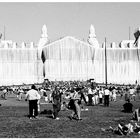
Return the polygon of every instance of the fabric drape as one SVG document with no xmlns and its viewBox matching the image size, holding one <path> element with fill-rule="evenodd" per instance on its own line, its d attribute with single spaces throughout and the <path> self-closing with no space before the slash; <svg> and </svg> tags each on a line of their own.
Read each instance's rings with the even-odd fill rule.
<svg viewBox="0 0 140 140">
<path fill-rule="evenodd" d="M 105 49 L 103 48 L 93 48 L 93 46 L 86 44 L 88 43 L 83 42 L 71 37 L 66 37 L 58 41 L 52 43 L 48 45 L 43 48 L 43 56 L 44 60 L 43 60 L 45 67 L 45 76 L 47 79 L 54 80 L 86 80 L 91 78 L 95 78 L 96 82 L 102 83 L 105 82 Z M 135 83 L 136 80 L 140 82 L 140 50 L 136 48 L 107 48 L 107 73 L 108 83 L 124 84 L 128 84 Z"/>
</svg>

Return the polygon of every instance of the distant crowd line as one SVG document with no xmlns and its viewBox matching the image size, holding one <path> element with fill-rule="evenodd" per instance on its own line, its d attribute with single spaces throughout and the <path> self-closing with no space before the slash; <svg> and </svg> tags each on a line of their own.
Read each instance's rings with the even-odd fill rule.
<svg viewBox="0 0 140 140">
<path fill-rule="evenodd" d="M 120 100 L 124 96 L 126 101 L 128 99 L 132 100 L 136 100 L 136 94 L 137 96 L 140 90 L 140 86 L 138 85 L 119 86 L 113 85 L 113 84 L 106 87 L 105 85 L 101 85 L 101 86 L 97 84 L 93 81 L 91 82 L 87 81 L 87 82 L 76 81 L 72 81 L 68 82 L 69 81 L 62 82 L 64 81 L 56 82 L 49 81 L 46 83 L 44 83 L 40 85 L 36 85 L 36 90 L 38 91 L 40 95 L 46 97 L 44 98 L 50 102 L 51 102 L 51 93 L 57 88 L 66 99 L 70 98 L 75 89 L 81 89 L 84 94 L 84 98 L 83 98 L 85 102 L 90 105 L 95 105 L 101 103 L 103 103 L 104 96 L 105 94 L 109 94 L 109 100 L 112 101 L 116 101 L 116 96 L 120 96 Z M 18 98 L 20 101 L 22 98 L 22 94 L 26 94 L 29 89 L 30 91 L 30 86 L 26 85 L 22 85 L 24 86 L 4 86 L 0 87 L 0 94 L 3 99 L 6 99 L 6 96 L 9 94 L 14 93 Z M 106 93 L 105 92 L 107 88 L 109 91 L 110 92 Z"/>
</svg>

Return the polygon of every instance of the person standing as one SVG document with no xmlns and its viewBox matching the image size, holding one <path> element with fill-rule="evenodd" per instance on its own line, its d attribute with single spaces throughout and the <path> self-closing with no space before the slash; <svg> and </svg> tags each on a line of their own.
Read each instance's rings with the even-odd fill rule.
<svg viewBox="0 0 140 140">
<path fill-rule="evenodd" d="M 104 91 L 104 105 L 108 107 L 109 105 L 109 98 L 110 92 L 107 86 Z"/>
<path fill-rule="evenodd" d="M 38 100 L 40 100 L 41 96 L 40 95 L 36 89 L 35 85 L 32 85 L 31 88 L 32 89 L 28 91 L 26 95 L 26 101 L 29 100 L 29 117 L 30 119 L 35 118 L 37 118 L 38 114 Z"/>
<path fill-rule="evenodd" d="M 22 96 L 24 93 L 24 92 L 22 88 L 19 88 L 18 93 L 19 91 L 18 95 L 19 93 L 18 100 L 21 101 L 22 100 Z"/>
<path fill-rule="evenodd" d="M 130 87 L 129 94 L 130 92 L 130 100 L 134 99 L 133 98 L 133 97 L 135 90 L 133 87 Z"/>
<path fill-rule="evenodd" d="M 93 94 L 92 99 L 93 105 L 96 105 L 96 94 L 97 92 L 95 88 L 93 91 L 92 89 L 92 94 L 93 92 L 92 96 Z"/>
<path fill-rule="evenodd" d="M 8 92 L 6 87 L 5 87 L 2 92 L 2 93 L 1 97 L 5 100 L 6 100 L 6 96 L 7 92 Z"/>
<path fill-rule="evenodd" d="M 55 120 L 59 120 L 61 118 L 58 118 L 58 114 L 61 109 L 61 97 L 58 87 L 55 87 L 54 91 L 52 92 L 52 96 L 53 110 L 53 114 L 52 115 Z"/>
<path fill-rule="evenodd" d="M 79 88 L 77 88 L 76 90 L 75 88 L 74 94 L 71 101 L 73 102 L 72 105 L 73 103 L 72 107 L 73 105 L 72 109 L 73 113 L 72 111 L 71 118 L 75 118 L 77 120 L 82 120 L 81 117 L 81 107 L 80 106 L 81 102 L 80 98 L 81 100 L 81 93 L 79 92 Z"/>
<path fill-rule="evenodd" d="M 94 89 L 92 90 L 96 89 L 96 84 L 95 79 L 92 79 L 91 82 L 91 89 Z"/>
<path fill-rule="evenodd" d="M 112 97 L 113 101 L 116 101 L 117 93 L 116 89 L 114 88 L 112 91 Z"/>
<path fill-rule="evenodd" d="M 81 100 L 80 98 L 81 102 L 83 98 L 84 101 L 86 105 L 87 103 L 84 92 L 84 87 L 82 87 L 79 92 L 80 95 L 81 93 Z"/>
<path fill-rule="evenodd" d="M 103 94 L 103 88 L 101 89 L 100 87 L 99 94 L 99 104 L 102 104 Z"/>
<path fill-rule="evenodd" d="M 126 87 L 125 92 L 125 100 L 126 102 L 129 98 L 130 99 L 129 91 L 128 87 Z"/>
<path fill-rule="evenodd" d="M 61 88 L 59 89 L 60 99 L 60 103 L 62 103 L 62 102 L 63 98 L 62 100 L 63 93 L 63 89 Z"/>
<path fill-rule="evenodd" d="M 96 88 L 95 99 L 95 105 L 99 104 L 99 87 Z"/>
<path fill-rule="evenodd" d="M 92 106 L 93 102 L 92 97 L 93 97 L 93 93 L 91 88 L 89 86 L 88 91 L 88 96 L 87 94 L 88 98 L 88 106 Z"/>
</svg>

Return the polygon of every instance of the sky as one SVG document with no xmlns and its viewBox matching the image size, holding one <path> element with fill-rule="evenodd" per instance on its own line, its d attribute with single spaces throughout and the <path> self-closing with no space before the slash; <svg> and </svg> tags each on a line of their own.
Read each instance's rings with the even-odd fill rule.
<svg viewBox="0 0 140 140">
<path fill-rule="evenodd" d="M 65 36 L 72 36 L 78 39 L 87 41 L 89 33 L 90 25 L 93 24 L 95 28 L 97 38 L 100 44 L 104 42 L 106 36 L 108 43 L 113 42 L 119 43 L 123 40 L 129 40 L 129 26 L 130 28 L 130 39 L 135 39 L 133 34 L 136 28 L 140 26 L 140 2 L 124 2 L 119 3 L 101 2 L 100 3 L 94 2 L 65 2 L 67 3 L 61 2 L 40 2 L 42 3 L 36 2 L 5 2 L 7 3 L 0 2 L 0 31 L 3 35 L 5 25 L 5 37 L 7 40 L 11 40 L 18 43 L 18 44 L 23 42 L 27 43 L 31 42 L 38 43 L 41 36 L 41 30 L 43 25 L 46 24 L 48 32 L 48 37 L 51 42 Z"/>
</svg>

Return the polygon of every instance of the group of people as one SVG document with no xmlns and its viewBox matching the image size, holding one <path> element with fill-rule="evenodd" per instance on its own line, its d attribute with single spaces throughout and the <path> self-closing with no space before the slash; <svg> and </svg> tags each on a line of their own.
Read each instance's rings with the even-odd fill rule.
<svg viewBox="0 0 140 140">
<path fill-rule="evenodd" d="M 121 135 L 128 135 L 133 133 L 137 133 L 140 134 L 140 127 L 136 122 L 134 125 L 131 123 L 126 124 L 122 123 L 120 123 L 117 125 L 118 126 L 114 128 L 110 126 L 110 127 L 106 129 L 103 128 L 100 130 L 109 132 L 110 131 L 116 134 Z"/>
<path fill-rule="evenodd" d="M 39 101 L 41 98 L 41 97 L 35 86 L 36 85 L 32 85 L 30 90 L 28 91 L 26 95 L 26 100 L 25 98 L 26 102 L 28 99 L 29 103 L 29 117 L 30 119 L 37 118 L 38 118 Z M 76 88 L 72 93 L 70 99 L 69 98 L 69 103 L 67 104 L 66 105 L 68 109 L 72 110 L 72 112 L 70 118 L 71 119 L 81 120 L 81 111 L 80 107 L 81 101 L 82 96 L 81 96 L 82 94 L 80 93 L 81 89 Z M 61 109 L 61 106 L 65 104 L 63 103 L 62 105 L 62 94 L 63 94 L 59 88 L 59 87 L 56 86 L 52 92 L 51 96 L 52 98 L 51 102 L 53 106 L 53 111 L 52 115 L 53 119 L 58 120 L 59 120 L 58 114 Z"/>
<path fill-rule="evenodd" d="M 0 87 L 0 95 L 2 99 L 6 100 L 8 95 L 13 94 L 17 97 L 17 100 L 21 101 L 23 97 L 24 93 L 25 95 L 29 89 L 29 87 L 28 89 L 25 85 L 25 87 L 21 86 L 8 86 L 10 87 L 2 86 L 4 87 Z"/>
<path fill-rule="evenodd" d="M 41 87 L 37 89 L 41 96 L 45 95 L 44 96 L 46 101 L 48 101 L 53 104 L 53 115 L 52 113 L 53 118 L 58 120 L 58 114 L 61 109 L 64 110 L 68 110 L 68 109 L 72 110 L 71 119 L 74 118 L 78 119 L 76 120 L 81 120 L 81 105 L 82 101 L 84 101 L 86 105 L 91 106 L 100 104 L 104 104 L 104 106 L 108 107 L 110 101 L 116 101 L 116 98 L 119 90 L 115 87 L 114 86 L 110 87 L 100 87 L 94 83 L 94 84 L 92 83 L 84 85 L 85 84 L 78 82 L 72 83 L 65 83 L 61 82 L 63 83 L 58 83 L 48 84 L 48 83 L 43 87 Z M 27 93 L 26 95 L 28 95 Z M 121 97 L 121 94 L 120 95 Z M 39 109 L 39 106 L 38 107 Z"/>
<path fill-rule="evenodd" d="M 126 103 L 123 105 L 124 109 L 123 111 L 126 113 L 132 113 L 132 120 L 130 120 L 130 122 L 128 124 L 120 123 L 117 125 L 118 126 L 114 128 L 110 126 L 110 127 L 106 129 L 102 128 L 101 129 L 102 131 L 106 131 L 108 132 L 110 131 L 116 134 L 121 135 L 128 135 L 133 133 L 137 133 L 140 134 L 140 126 L 136 123 L 140 121 L 140 108 L 134 109 L 134 112 L 132 108 L 133 108 L 132 102 L 131 104 L 129 98 Z M 133 122 L 135 121 L 135 122 L 133 125 L 132 122 Z"/>
<path fill-rule="evenodd" d="M 116 91 L 115 87 L 111 90 L 107 87 L 98 87 L 97 85 L 97 87 L 93 89 L 89 87 L 88 91 L 86 95 L 88 103 L 88 105 L 94 105 L 103 104 L 104 102 L 104 106 L 108 106 L 107 107 L 109 106 L 109 102 L 112 101 L 116 101 L 117 93 L 117 89 Z"/>
<path fill-rule="evenodd" d="M 72 114 L 71 114 L 70 118 L 73 119 L 81 120 L 81 105 L 84 100 L 85 104 L 85 105 L 92 106 L 100 104 L 102 104 L 107 107 L 109 106 L 109 102 L 112 101 L 116 101 L 117 94 L 118 95 L 119 95 L 121 99 L 123 95 L 124 96 L 126 101 L 134 99 L 135 91 L 134 89 L 131 85 L 130 88 L 111 86 L 110 87 L 102 86 L 97 85 L 94 81 L 92 82 L 72 81 L 63 82 L 63 81 L 59 82 L 55 81 L 55 82 L 48 81 L 47 83 L 40 85 L 34 86 L 36 85 L 32 85 L 31 89 L 24 87 L 17 87 L 19 88 L 12 87 L 11 89 L 5 88 L 2 89 L 3 94 L 2 94 L 6 99 L 6 93 L 9 91 L 7 90 L 11 91 L 16 94 L 19 101 L 22 100 L 22 95 L 25 94 L 27 99 L 29 100 L 29 115 L 31 119 L 34 117 L 36 118 L 38 116 L 38 112 L 40 109 L 39 103 L 41 98 L 43 97 L 47 102 L 52 103 L 53 107 L 53 112 L 52 117 L 57 120 L 59 120 L 58 115 L 59 111 L 62 110 L 68 110 L 68 109 L 72 110 Z"/>
</svg>

